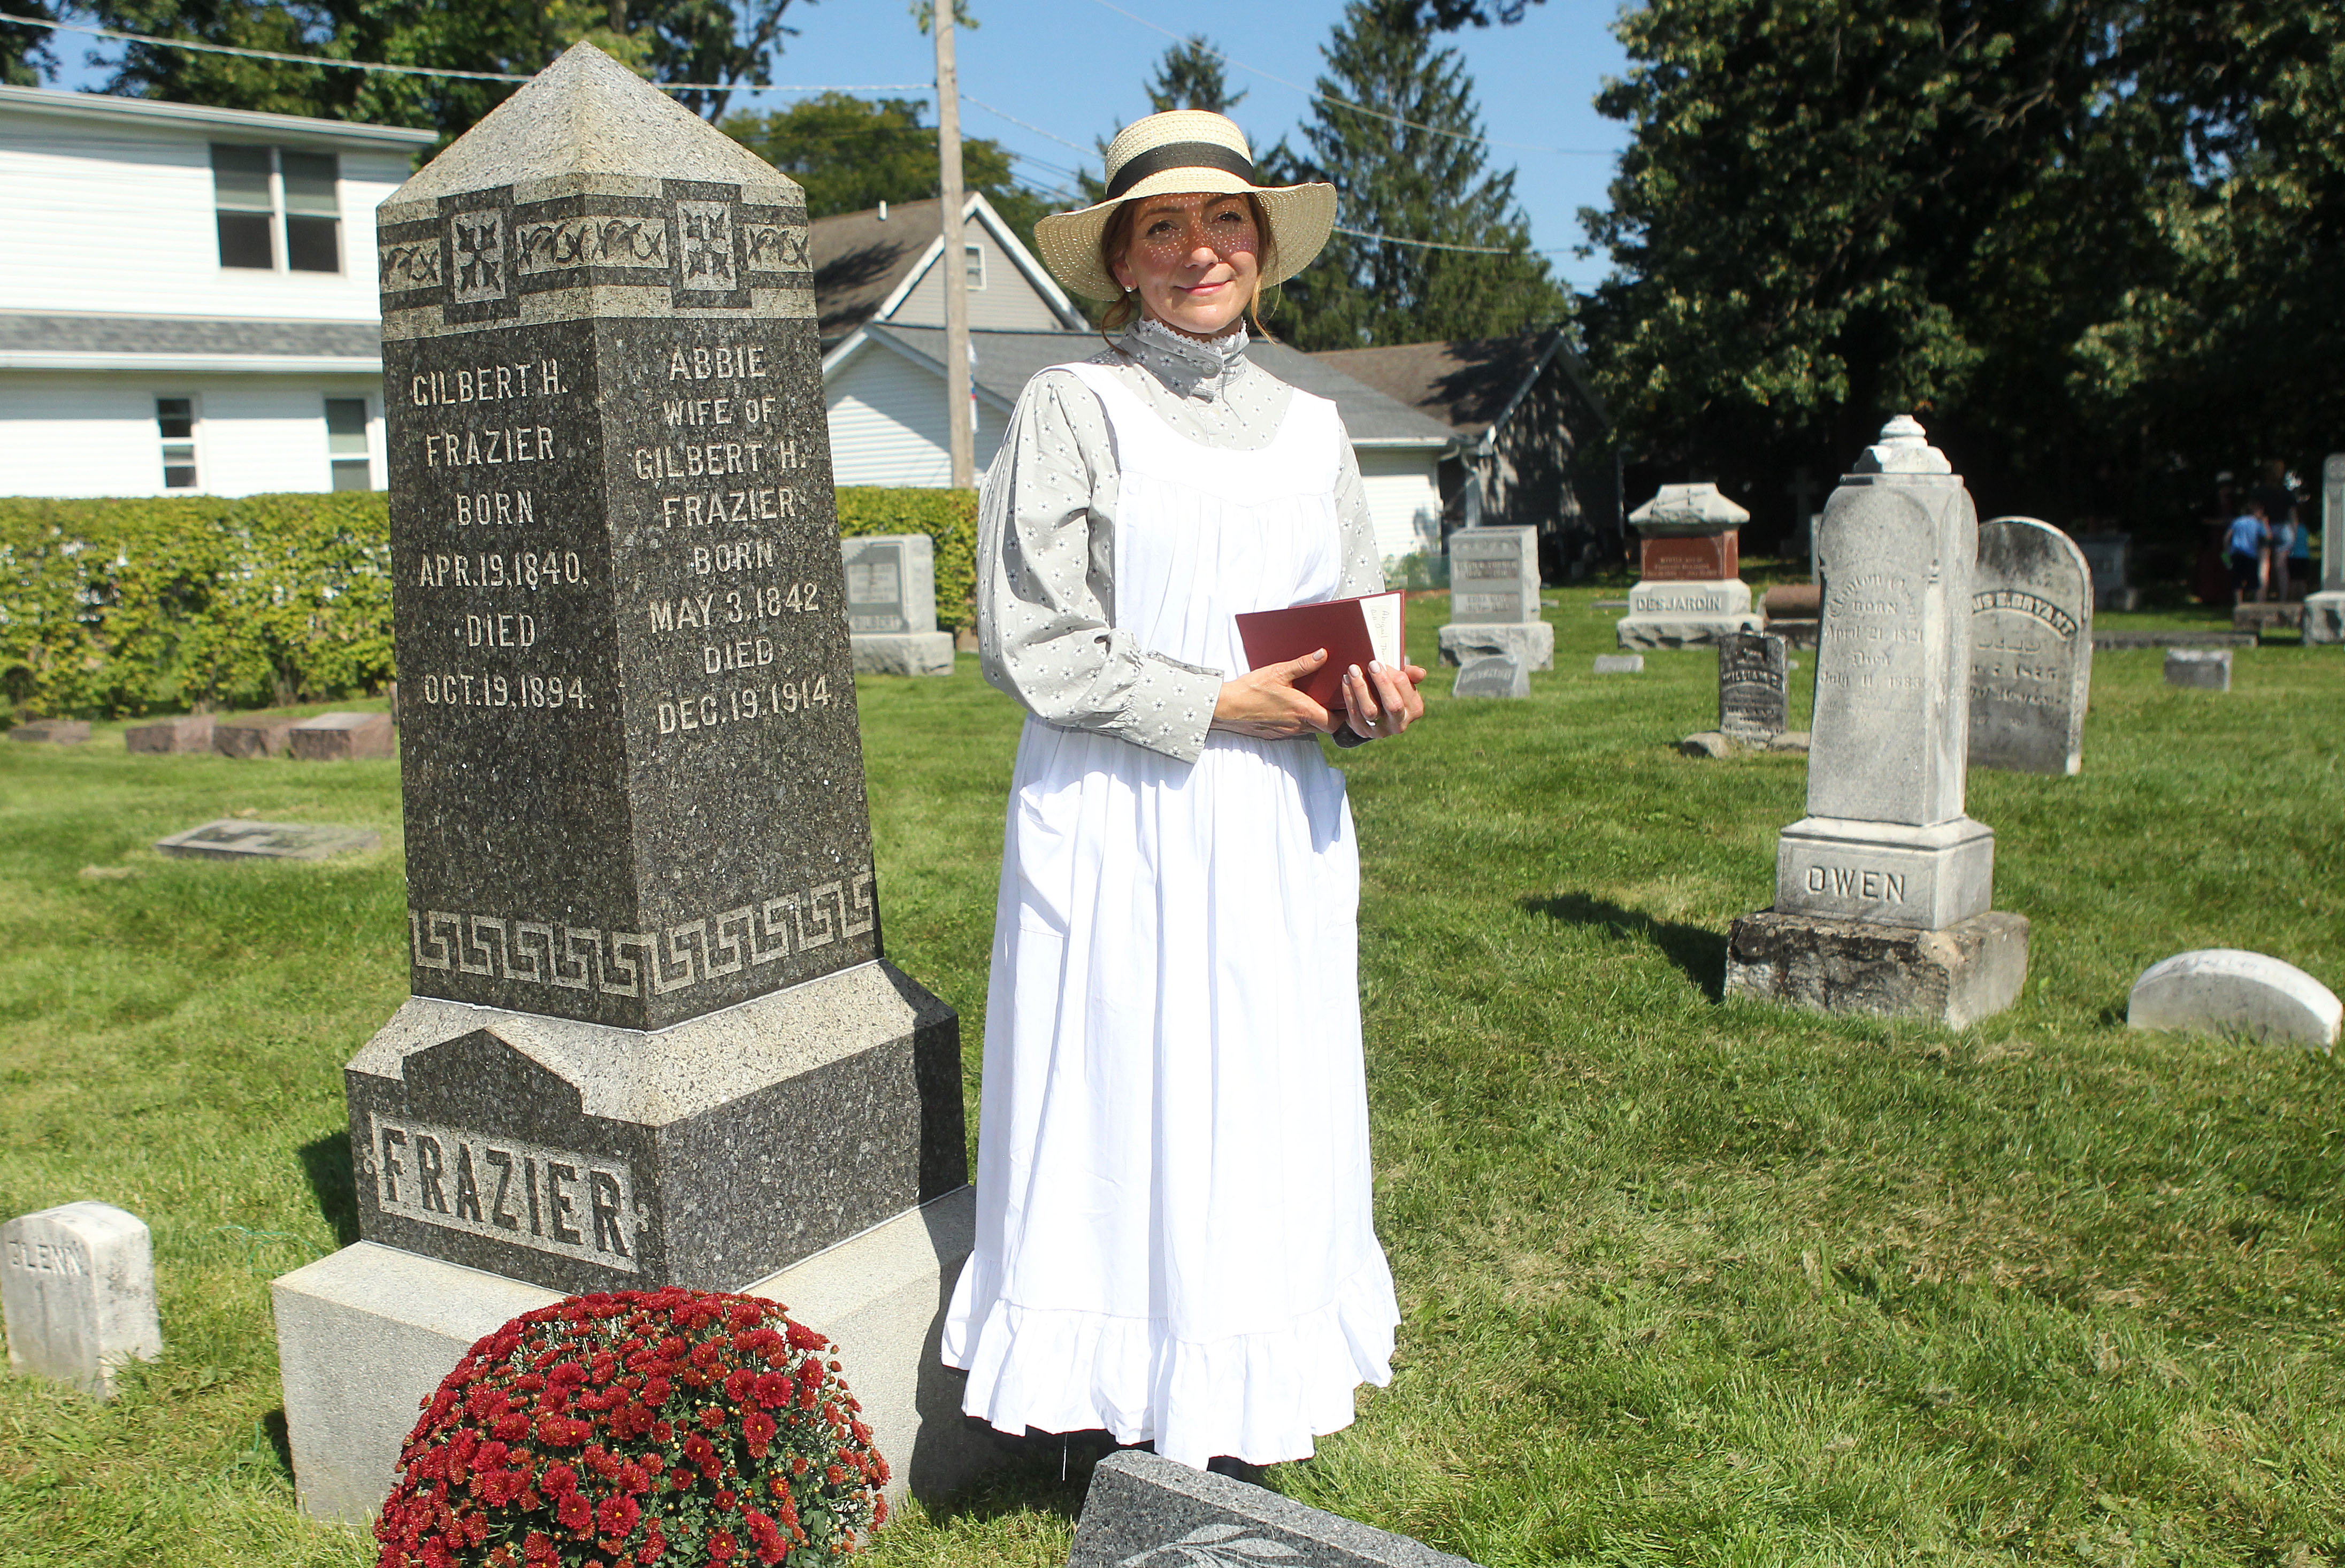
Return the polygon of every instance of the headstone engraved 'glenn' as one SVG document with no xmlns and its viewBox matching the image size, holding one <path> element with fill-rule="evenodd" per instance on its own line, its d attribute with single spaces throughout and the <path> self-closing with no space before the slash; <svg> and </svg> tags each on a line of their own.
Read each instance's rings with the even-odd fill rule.
<svg viewBox="0 0 2345 1568">
<path fill-rule="evenodd" d="M 19 1217 L 0 1227 L 0 1311 L 5 1311 L 10 1372 L 67 1382 L 100 1398 L 111 1397 L 114 1377 L 132 1360 L 153 1360 L 161 1351 L 149 1229 L 137 1216 L 103 1202 L 81 1201 Z"/>
<path fill-rule="evenodd" d="M 1994 833 L 1964 812 L 1972 644 L 1971 586 L 1979 546 L 1974 509 L 1962 481 L 1913 419 L 1896 417 L 1830 498 L 1817 535 L 1822 602 L 1806 816 L 1782 832 L 1774 908 L 1737 920 L 1729 939 L 1727 990 L 1835 1011 L 1924 1014 L 1959 1026 L 2008 1007 L 2025 977 L 2027 921 L 1992 910 Z"/>
<path fill-rule="evenodd" d="M 1509 655 L 1527 672 L 1553 669 L 1554 629 L 1541 615 L 1537 529 L 1529 527 L 1471 527 L 1453 532 L 1447 543 L 1450 578 L 1450 622 L 1438 631 L 1438 647 L 1442 663 L 1460 666 L 1477 659 Z"/>
<path fill-rule="evenodd" d="M 2035 520 L 2005 517 L 1981 524 L 1973 592 L 1973 653 L 1970 689 L 1969 765 L 2041 774 L 2076 774 L 2080 770 L 2082 736 L 2089 690 L 2095 592 L 2087 561 L 2079 547 L 2060 531 Z"/>
<path fill-rule="evenodd" d="M 1784 732 L 1788 724 L 1788 650 L 1784 638 L 1759 632 L 1729 632 L 1719 638 L 1719 731 L 1731 740 L 1746 744 L 1763 744 Z"/>
<path fill-rule="evenodd" d="M 966 1201 L 957 1017 L 883 958 L 820 377 L 804 197 L 798 187 L 589 45 L 569 50 L 383 203 L 379 222 L 412 999 L 347 1065 L 361 1243 L 276 1282 L 289 1420 L 304 1506 L 344 1518 L 381 1501 L 397 1443 L 340 1442 L 407 1394 L 453 1340 L 377 1335 L 381 1314 L 476 1289 L 477 1270 L 563 1293 L 663 1286 L 737 1290 L 934 1200 Z M 927 1323 L 959 1258 L 901 1245 L 868 1273 Z M 353 1341 L 381 1363 L 351 1371 Z"/>
<path fill-rule="evenodd" d="M 953 633 L 937 630 L 932 539 L 925 534 L 855 536 L 840 541 L 845 564 L 847 612 L 856 673 L 949 676 L 955 664 Z"/>
</svg>

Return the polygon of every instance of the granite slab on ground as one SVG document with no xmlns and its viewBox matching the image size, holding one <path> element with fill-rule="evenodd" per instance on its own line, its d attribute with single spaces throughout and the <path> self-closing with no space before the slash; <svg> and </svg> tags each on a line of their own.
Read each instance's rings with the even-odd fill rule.
<svg viewBox="0 0 2345 1568">
<path fill-rule="evenodd" d="M 52 719 L 34 721 L 16 725 L 8 732 L 10 740 L 26 744 L 76 744 L 85 743 L 90 738 L 91 725 L 84 721 Z"/>
<path fill-rule="evenodd" d="M 379 847 L 381 835 L 372 830 L 322 824 L 286 824 L 231 818 L 216 820 L 157 841 L 153 847 L 168 856 L 241 861 L 286 860 L 315 861 Z"/>
<path fill-rule="evenodd" d="M 213 750 L 220 755 L 241 759 L 254 759 L 289 755 L 290 749 L 290 732 L 297 720 L 287 716 L 218 719 L 213 727 Z"/>
<path fill-rule="evenodd" d="M 294 725 L 288 734 L 293 757 L 307 761 L 340 761 L 391 759 L 395 754 L 392 723 L 388 713 L 329 713 Z"/>
<path fill-rule="evenodd" d="M 146 754 L 170 754 L 208 753 L 213 749 L 214 714 L 188 714 L 157 721 L 127 728 L 125 733 L 126 749 L 131 753 Z"/>
<path fill-rule="evenodd" d="M 1234 1479 L 1189 1467 L 1146 1452 L 1127 1450 L 1109 1455 L 1094 1469 L 1069 1561 L 1069 1568 L 1262 1568 L 1274 1563 L 1301 1568 L 1472 1568 L 1468 1560 L 1438 1551 L 1407 1537 L 1359 1523 Z"/>
</svg>

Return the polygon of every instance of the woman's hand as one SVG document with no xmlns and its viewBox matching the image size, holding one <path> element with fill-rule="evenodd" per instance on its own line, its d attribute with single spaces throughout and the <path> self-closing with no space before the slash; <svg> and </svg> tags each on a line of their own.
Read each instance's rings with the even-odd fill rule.
<svg viewBox="0 0 2345 1568">
<path fill-rule="evenodd" d="M 1307 679 L 1325 663 L 1329 654 L 1325 648 L 1294 660 L 1269 665 L 1223 684 L 1210 727 L 1266 739 L 1283 739 L 1313 733 L 1332 733 L 1335 723 L 1325 708 L 1296 688 L 1296 683 Z"/>
<path fill-rule="evenodd" d="M 1372 738 L 1399 733 L 1424 714 L 1424 702 L 1416 687 L 1426 678 L 1426 669 L 1411 664 L 1396 669 L 1376 660 L 1364 669 L 1354 664 L 1343 677 L 1348 709 L 1346 723 L 1357 735 Z"/>
</svg>

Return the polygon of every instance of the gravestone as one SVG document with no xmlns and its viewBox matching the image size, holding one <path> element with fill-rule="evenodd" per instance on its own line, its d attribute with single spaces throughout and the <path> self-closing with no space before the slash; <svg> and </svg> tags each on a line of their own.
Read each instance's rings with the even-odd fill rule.
<svg viewBox="0 0 2345 1568">
<path fill-rule="evenodd" d="M 212 734 L 212 749 L 219 755 L 248 760 L 288 755 L 290 749 L 290 731 L 297 721 L 289 716 L 215 720 Z"/>
<path fill-rule="evenodd" d="M 1303 1568 L 1472 1568 L 1469 1561 L 1288 1499 L 1266 1489 L 1137 1450 L 1107 1455 L 1094 1469 L 1069 1560 L 1069 1568 L 1245 1568 L 1274 1563 Z"/>
<path fill-rule="evenodd" d="M 954 668 L 954 634 L 937 630 L 932 538 L 924 534 L 906 534 L 842 538 L 847 612 L 855 673 L 912 675 L 950 675 Z"/>
<path fill-rule="evenodd" d="M 1594 673 L 1599 674 L 1626 673 L 1642 673 L 1644 666 L 1643 654 L 1632 654 L 1596 655 L 1593 662 Z"/>
<path fill-rule="evenodd" d="M 76 744 L 85 743 L 90 738 L 91 727 L 87 722 L 52 719 L 34 721 L 16 725 L 7 733 L 12 740 L 30 744 Z"/>
<path fill-rule="evenodd" d="M 1972 596 L 1972 663 L 1970 681 L 1969 764 L 2011 771 L 2063 774 L 2077 774 L 2090 683 L 2094 590 L 2086 559 L 2076 542 L 2048 524 L 2031 519 L 2002 518 L 1981 524 Z"/>
<path fill-rule="evenodd" d="M 2237 1034 L 2260 1040 L 2280 1040 L 2328 1051 L 2337 1044 L 2345 1010 L 2333 992 L 2299 968 L 2270 956 L 2236 949 L 2206 949 L 2181 953 L 2155 964 L 2139 976 L 2128 995 L 2127 1027 L 2204 1035 Z"/>
<path fill-rule="evenodd" d="M 1959 1026 L 2008 1007 L 2025 979 L 2027 921 L 1991 910 L 1994 833 L 1964 813 L 1972 652 L 1971 585 L 1979 546 L 1974 510 L 1962 481 L 1910 417 L 1893 419 L 1829 500 L 1818 534 L 1822 604 L 1805 817 L 1780 835 L 1774 908 L 1737 920 L 1730 936 L 1726 990 L 1831 1011 L 1915 1012 Z"/>
<path fill-rule="evenodd" d="M 2127 612 L 2138 607 L 2139 592 L 2130 585 L 2131 535 L 2118 531 L 2075 534 L 2073 541 L 2081 552 L 2090 575 L 2092 608 Z"/>
<path fill-rule="evenodd" d="M 1530 527 L 1475 527 L 1456 531 L 1448 540 L 1451 620 L 1438 632 L 1439 656 L 1444 663 L 1461 666 L 1476 659 L 1502 655 L 1513 656 L 1526 671 L 1553 669 L 1554 631 L 1540 614 L 1537 530 Z"/>
<path fill-rule="evenodd" d="M 2168 686 L 2228 692 L 2231 688 L 2232 650 L 2228 648 L 2210 649 L 2168 648 L 2164 660 L 2164 680 Z"/>
<path fill-rule="evenodd" d="M 1500 652 L 1472 657 L 1460 666 L 1453 684 L 1452 696 L 1462 698 L 1520 699 L 1529 696 L 1528 672 L 1522 661 L 1511 653 Z"/>
<path fill-rule="evenodd" d="M 2320 592 L 2308 594 L 2304 602 L 2303 639 L 2307 644 L 2345 644 L 2345 452 L 2328 455 L 2322 468 L 2321 508 L 2322 533 Z"/>
<path fill-rule="evenodd" d="M 546 1291 L 748 1288 L 820 1255 L 847 1258 L 869 1300 L 912 1316 L 893 1344 L 929 1330 L 967 1244 L 951 1214 L 968 1207 L 956 1015 L 885 960 L 865 792 L 801 188 L 589 45 L 578 44 L 492 112 L 379 207 L 395 637 L 404 695 L 401 754 L 411 997 L 345 1068 L 360 1243 L 278 1281 L 274 1292 L 298 1488 L 310 1512 L 352 1518 L 388 1492 L 396 1447 L 360 1435 L 462 1350 L 444 1332 L 484 1277 Z M 876 1440 L 915 1492 L 952 1484 L 984 1457 L 931 1378 L 918 1410 Z M 858 1384 L 897 1371 L 848 1364 Z"/>
<path fill-rule="evenodd" d="M 0 1309 L 5 1310 L 10 1372 L 66 1382 L 99 1398 L 111 1397 L 115 1378 L 131 1360 L 153 1360 L 161 1351 L 149 1229 L 135 1216 L 104 1202 L 80 1201 L 19 1217 L 0 1229 Z"/>
<path fill-rule="evenodd" d="M 279 860 L 318 861 L 340 855 L 375 849 L 381 844 L 381 835 L 371 830 L 320 824 L 278 824 L 248 819 L 221 818 L 156 841 L 153 847 L 167 856 L 244 861 Z"/>
<path fill-rule="evenodd" d="M 389 759 L 396 754 L 390 714 L 380 713 L 330 713 L 295 725 L 289 733 L 291 754 L 297 760 L 327 761 Z"/>
<path fill-rule="evenodd" d="M 1714 482 L 1666 485 L 1628 518 L 1640 533 L 1640 581 L 1629 591 L 1629 612 L 1616 626 L 1619 645 L 1628 649 L 1672 648 L 1711 643 L 1727 632 L 1761 631 L 1761 620 L 1752 612 L 1751 591 L 1739 578 L 1739 535 L 1749 511 L 1721 495 Z"/>
<path fill-rule="evenodd" d="M 1783 638 L 1760 632 L 1731 632 L 1719 639 L 1719 733 L 1730 740 L 1745 744 L 1761 744 L 1787 730 L 1789 708 L 1788 649 Z"/>
<path fill-rule="evenodd" d="M 177 754 L 211 752 L 213 748 L 214 717 L 209 714 L 188 714 L 130 727 L 125 731 L 126 748 L 131 753 L 155 754 Z"/>
</svg>

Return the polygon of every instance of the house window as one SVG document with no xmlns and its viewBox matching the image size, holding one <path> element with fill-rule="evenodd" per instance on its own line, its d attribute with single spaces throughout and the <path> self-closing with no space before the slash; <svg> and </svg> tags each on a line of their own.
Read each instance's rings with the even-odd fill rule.
<svg viewBox="0 0 2345 1568">
<path fill-rule="evenodd" d="M 368 438 L 368 409 L 366 400 L 329 398 L 324 402 L 332 491 L 369 491 L 373 488 Z"/>
<path fill-rule="evenodd" d="M 336 273 L 340 270 L 337 155 L 247 146 L 213 145 L 212 150 L 220 263 L 223 267 L 276 270 L 280 265 L 291 270 Z"/>
<path fill-rule="evenodd" d="M 986 286 L 983 251 L 977 243 L 966 243 L 964 247 L 966 287 L 969 288 L 982 290 Z"/>
<path fill-rule="evenodd" d="M 160 440 L 164 488 L 174 490 L 197 488 L 198 477 L 194 438 L 195 412 L 192 398 L 157 398 L 156 415 Z"/>
</svg>

